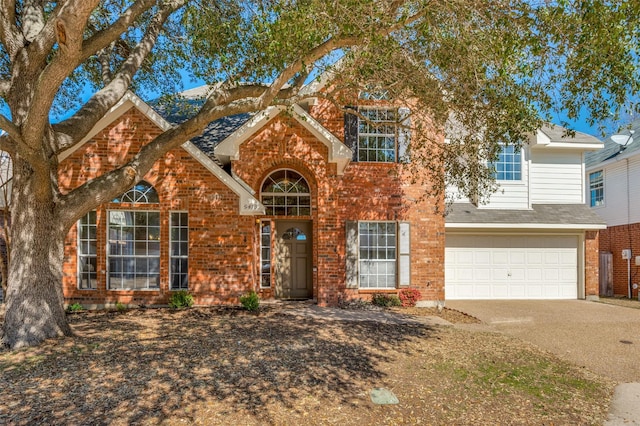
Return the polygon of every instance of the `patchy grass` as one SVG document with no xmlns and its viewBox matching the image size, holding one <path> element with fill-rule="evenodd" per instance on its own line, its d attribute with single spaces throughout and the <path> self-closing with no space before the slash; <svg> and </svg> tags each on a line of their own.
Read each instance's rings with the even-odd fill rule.
<svg viewBox="0 0 640 426">
<path fill-rule="evenodd" d="M 126 312 L 92 312 L 68 316 L 77 337 L 49 341 L 41 346 L 13 352 L 0 352 L 0 386 L 3 390 L 3 402 L 0 406 L 0 424 L 156 424 L 301 424 L 601 424 L 605 418 L 613 384 L 520 341 L 496 334 L 471 332 L 448 327 L 320 320 L 295 315 L 295 310 L 266 309 L 255 315 L 236 310 L 199 309 L 181 310 L 130 310 Z M 392 390 L 400 400 L 399 405 L 377 406 L 369 400 L 369 391 L 379 386 Z"/>
</svg>

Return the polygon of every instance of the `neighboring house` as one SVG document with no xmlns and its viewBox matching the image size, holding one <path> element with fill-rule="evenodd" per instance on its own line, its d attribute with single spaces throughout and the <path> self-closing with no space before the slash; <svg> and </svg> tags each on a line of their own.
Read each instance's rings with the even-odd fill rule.
<svg viewBox="0 0 640 426">
<path fill-rule="evenodd" d="M 586 156 L 587 201 L 593 211 L 606 221 L 607 229 L 600 232 L 600 251 L 605 266 L 602 271 L 601 294 L 606 295 L 629 295 L 629 284 L 639 283 L 640 277 L 640 269 L 635 258 L 640 255 L 640 192 L 638 188 L 640 180 L 640 120 L 636 120 L 628 130 L 622 131 L 620 141 L 623 145 L 613 142 L 611 137 L 604 140 L 604 149 L 590 153 Z M 632 250 L 629 254 L 629 262 L 623 258 L 623 250 Z M 632 289 L 632 297 L 638 297 L 637 289 Z"/>
<path fill-rule="evenodd" d="M 413 183 L 401 159 L 409 135 L 391 122 L 406 112 L 381 101 L 359 100 L 359 111 L 373 121 L 390 122 L 388 126 L 372 127 L 324 101 L 310 99 L 286 110 L 275 106 L 256 114 L 231 117 L 212 123 L 201 136 L 164 155 L 134 188 L 84 216 L 69 232 L 65 251 L 64 292 L 66 302 L 79 302 L 87 306 L 120 303 L 152 305 L 165 304 L 174 290 L 189 290 L 198 304 L 238 303 L 239 296 L 253 288 L 262 298 L 313 299 L 320 305 L 336 305 L 341 299 L 368 298 L 375 292 L 397 293 L 403 287 L 418 288 L 426 305 L 444 300 L 444 219 L 433 207 L 443 208 L 442 201 L 424 197 L 424 187 Z M 143 145 L 181 118 L 181 111 L 169 111 L 164 118 L 131 92 L 107 114 L 82 143 L 60 157 L 60 184 L 68 190 L 123 164 Z M 196 102 L 203 93 L 201 89 L 184 92 L 187 102 Z"/>
<path fill-rule="evenodd" d="M 577 132 L 574 137 L 564 136 L 565 129 L 552 125 L 541 128 L 520 150 L 505 146 L 494 166 L 499 187 L 486 205 L 477 205 L 461 200 L 453 203 L 446 218 L 445 299 L 569 299 L 598 297 L 598 231 L 605 227 L 604 222 L 585 205 L 584 154 L 599 149 L 603 146 L 597 138 Z"/>
</svg>

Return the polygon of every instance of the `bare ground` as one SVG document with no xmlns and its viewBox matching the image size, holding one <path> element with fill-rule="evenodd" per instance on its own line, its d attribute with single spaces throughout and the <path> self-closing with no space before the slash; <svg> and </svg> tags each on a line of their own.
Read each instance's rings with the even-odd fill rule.
<svg viewBox="0 0 640 426">
<path fill-rule="evenodd" d="M 0 351 L 1 424 L 301 424 L 601 424 L 605 418 L 614 384 L 522 342 L 497 334 L 471 332 L 449 327 L 430 327 L 418 325 L 330 321 L 292 315 L 274 306 L 257 315 L 233 309 L 135 310 L 124 312 L 90 312 L 69 316 L 76 337 L 49 341 L 41 346 L 14 352 Z M 392 390 L 401 402 L 397 405 L 374 405 L 368 396 L 371 389 L 381 387 Z M 464 321 L 469 320 L 451 312 L 442 314 Z M 414 316 L 428 313 L 417 310 Z"/>
</svg>

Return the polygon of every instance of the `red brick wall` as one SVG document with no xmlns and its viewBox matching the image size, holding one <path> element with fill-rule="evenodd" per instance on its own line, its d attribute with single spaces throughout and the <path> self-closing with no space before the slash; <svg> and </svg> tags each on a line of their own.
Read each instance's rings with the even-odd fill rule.
<svg viewBox="0 0 640 426">
<path fill-rule="evenodd" d="M 585 231 L 585 294 L 586 298 L 595 297 L 599 295 L 599 231 Z"/>
<path fill-rule="evenodd" d="M 310 134 L 295 119 L 282 116 L 274 119 L 248 141 L 241 145 L 239 160 L 233 162 L 233 170 L 258 193 L 265 178 L 275 170 L 283 168 L 293 169 L 305 177 L 311 186 L 312 208 L 313 234 L 313 264 L 318 268 L 314 278 L 314 295 L 320 305 L 332 305 L 338 303 L 340 297 L 355 298 L 371 298 L 372 290 L 347 290 L 345 286 L 345 224 L 347 220 L 374 220 L 407 221 L 411 223 L 411 286 L 420 289 L 424 300 L 444 300 L 444 218 L 433 209 L 437 202 L 424 196 L 424 186 L 409 184 L 411 176 L 404 172 L 401 165 L 386 163 L 350 163 L 343 176 L 337 176 L 336 164 L 327 162 L 327 147 Z M 341 115 L 335 114 L 336 110 L 326 109 L 334 115 L 319 118 L 322 123 L 337 133 L 343 124 Z M 342 131 L 337 136 L 342 138 Z"/>
<path fill-rule="evenodd" d="M 158 205 L 105 204 L 98 208 L 98 290 L 77 290 L 77 227 L 72 228 L 68 236 L 65 256 L 64 290 L 67 301 L 88 304 L 116 303 L 165 304 L 169 297 L 169 216 L 171 211 L 187 211 L 189 215 L 189 286 L 198 304 L 237 303 L 238 296 L 259 284 L 259 226 L 254 216 L 238 216 L 238 197 L 184 150 L 176 149 L 164 156 L 144 178 L 157 189 L 161 201 Z M 305 177 L 311 188 L 312 210 L 313 236 L 314 295 L 320 305 L 334 305 L 342 298 L 370 298 L 372 291 L 345 290 L 345 221 L 350 220 L 376 220 L 407 221 L 411 223 L 411 284 L 421 291 L 425 300 L 444 300 L 444 217 L 433 209 L 440 202 L 424 197 L 424 187 L 408 184 L 412 177 L 400 164 L 372 163 L 350 163 L 343 176 L 338 176 L 336 164 L 328 162 L 328 149 L 294 119 L 283 113 L 241 146 L 239 160 L 233 162 L 234 171 L 258 193 L 263 180 L 274 170 L 285 168 L 293 169 Z M 124 208 L 158 210 L 161 218 L 160 290 L 119 291 L 106 289 L 107 210 Z M 132 109 L 106 128 L 61 163 L 60 185 L 68 191 L 90 179 L 123 164 L 143 145 L 159 133 L 159 129 L 137 110 Z M 312 110 L 342 140 L 343 117 L 336 108 L 327 108 Z M 272 297 L 270 289 L 262 289 L 262 298 Z"/>
<path fill-rule="evenodd" d="M 156 163 L 144 179 L 154 186 L 159 195 L 160 205 L 106 203 L 98 208 L 98 257 L 97 290 L 77 290 L 77 277 L 76 227 L 71 228 L 67 240 L 63 283 L 66 300 L 87 304 L 120 303 L 153 304 L 165 304 L 169 297 L 169 211 L 189 211 L 189 289 L 194 293 L 196 304 L 237 303 L 237 297 L 253 286 L 254 255 L 253 242 L 256 228 L 253 216 L 238 216 L 239 197 L 181 148 L 171 151 Z M 161 225 L 160 290 L 124 291 L 106 289 L 107 209 L 119 209 L 134 208 L 160 211 Z M 62 162 L 60 182 L 63 188 L 71 189 L 91 178 L 121 165 L 136 152 L 140 146 L 159 133 L 156 126 L 133 108 Z"/>
<path fill-rule="evenodd" d="M 628 278 L 627 261 L 622 258 L 622 250 L 632 248 L 631 273 L 631 279 L 632 283 L 640 283 L 640 266 L 635 266 L 635 260 L 636 256 L 640 256 L 640 223 L 634 223 L 634 224 L 609 227 L 607 229 L 600 231 L 600 238 L 599 247 L 601 252 L 609 252 L 613 254 L 613 287 L 615 295 L 628 295 Z M 637 299 L 638 295 L 637 290 L 633 290 L 632 297 Z"/>
</svg>

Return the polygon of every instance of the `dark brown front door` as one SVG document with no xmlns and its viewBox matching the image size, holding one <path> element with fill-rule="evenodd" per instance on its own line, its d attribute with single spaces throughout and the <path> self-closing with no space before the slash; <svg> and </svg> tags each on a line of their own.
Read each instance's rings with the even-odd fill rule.
<svg viewBox="0 0 640 426">
<path fill-rule="evenodd" d="M 275 271 L 276 297 L 287 299 L 296 299 L 311 298 L 313 294 L 312 273 L 312 254 L 311 221 L 276 221 Z"/>
</svg>

